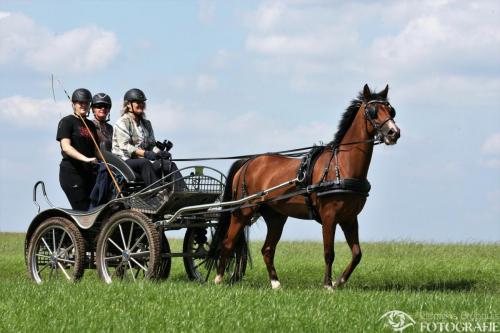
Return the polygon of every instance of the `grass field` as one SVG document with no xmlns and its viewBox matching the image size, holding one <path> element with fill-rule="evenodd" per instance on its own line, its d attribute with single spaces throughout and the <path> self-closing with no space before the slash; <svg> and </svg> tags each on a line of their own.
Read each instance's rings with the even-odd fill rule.
<svg viewBox="0 0 500 333">
<path fill-rule="evenodd" d="M 252 242 L 253 265 L 241 283 L 231 286 L 201 285 L 187 281 L 181 259 L 174 259 L 170 280 L 161 283 L 121 284 L 105 285 L 99 281 L 95 271 L 87 270 L 82 281 L 76 284 L 52 284 L 36 285 L 28 279 L 23 256 L 24 234 L 0 234 L 0 332 L 78 332 L 82 331 L 131 332 L 242 332 L 394 332 L 378 318 L 390 310 L 400 310 L 410 315 L 417 323 L 403 332 L 421 332 L 421 322 L 489 322 L 491 328 L 500 333 L 500 244 L 446 245 L 411 243 L 362 243 L 363 259 L 346 286 L 331 293 L 322 288 L 323 261 L 322 256 L 322 244 L 313 242 L 281 242 L 276 255 L 276 265 L 283 289 L 272 291 L 260 254 L 261 241 Z M 345 243 L 336 243 L 335 277 L 345 267 L 351 255 Z M 176 249 L 181 247 L 181 240 L 173 240 L 172 245 Z M 431 331 L 439 332 L 439 326 L 424 326 Z"/>
</svg>

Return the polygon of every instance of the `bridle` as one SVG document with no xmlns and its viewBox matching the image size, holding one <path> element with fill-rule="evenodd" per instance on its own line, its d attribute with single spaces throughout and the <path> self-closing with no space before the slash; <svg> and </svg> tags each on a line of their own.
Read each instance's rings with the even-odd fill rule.
<svg viewBox="0 0 500 333">
<path fill-rule="evenodd" d="M 364 103 L 364 113 L 365 121 L 369 122 L 376 132 L 376 136 L 378 140 L 382 140 L 385 136 L 386 137 L 390 130 L 385 127 L 386 123 L 394 120 L 395 113 L 395 109 L 391 106 L 389 102 L 385 100 L 372 100 Z M 390 115 L 385 119 L 382 122 L 378 123 L 374 120 L 378 117 L 377 116 L 378 111 L 376 107 L 377 104 L 381 104 L 387 106 L 390 111 Z"/>
<path fill-rule="evenodd" d="M 376 135 L 372 138 L 365 140 L 356 141 L 344 143 L 340 143 L 329 147 L 332 149 L 332 154 L 327 164 L 324 169 L 320 182 L 325 180 L 332 160 L 335 159 L 335 171 L 336 181 L 340 183 L 340 172 L 338 158 L 338 154 L 340 146 L 344 146 L 362 144 L 371 143 L 369 144 L 377 145 L 383 143 L 385 136 L 389 133 L 390 129 L 387 129 L 385 125 L 390 121 L 394 119 L 395 114 L 395 110 L 387 100 L 372 100 L 367 102 L 363 102 L 359 107 L 364 107 L 364 117 L 366 122 L 369 122 L 376 131 Z M 375 105 L 377 104 L 381 104 L 389 107 L 390 113 L 389 117 L 380 123 L 375 122 L 378 111 Z"/>
</svg>

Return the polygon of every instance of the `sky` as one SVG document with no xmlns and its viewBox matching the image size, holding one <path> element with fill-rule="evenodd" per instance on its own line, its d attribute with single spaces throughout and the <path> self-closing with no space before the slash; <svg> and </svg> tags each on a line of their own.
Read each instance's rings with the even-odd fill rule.
<svg viewBox="0 0 500 333">
<path fill-rule="evenodd" d="M 70 207 L 58 181 L 60 149 L 55 137 L 58 120 L 72 111 L 59 84 L 54 85 L 55 102 L 50 84 L 52 73 L 70 94 L 75 88 L 86 87 L 93 93 L 104 92 L 112 97 L 111 125 L 118 119 L 124 92 L 131 88 L 141 88 L 148 98 L 147 115 L 152 122 L 157 139 L 174 141 L 173 158 L 226 156 L 284 150 L 328 142 L 333 138 L 342 113 L 366 82 L 372 89 L 380 90 L 389 85 L 389 99 L 397 111 L 396 121 L 402 136 L 395 146 L 380 145 L 375 148 L 368 178 L 372 185 L 370 196 L 359 218 L 361 241 L 500 242 L 500 1 L 409 0 L 405 1 L 266 0 L 262 1 L 1 1 L 0 6 L 0 231 L 25 232 L 37 212 L 32 200 L 32 187 L 37 180 L 45 180 L 50 200 L 59 207 Z M 321 227 L 317 222 L 288 219 L 282 240 L 322 240 Z M 266 225 L 260 220 L 252 228 L 252 238 L 265 237 Z M 205 164 L 227 172 L 231 161 L 212 161 Z M 338 228 L 336 238 L 342 240 L 342 231 Z"/>
</svg>

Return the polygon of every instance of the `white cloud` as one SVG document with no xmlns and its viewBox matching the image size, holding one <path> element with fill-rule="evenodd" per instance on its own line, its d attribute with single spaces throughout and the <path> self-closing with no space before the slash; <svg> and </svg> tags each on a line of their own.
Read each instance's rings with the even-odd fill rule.
<svg viewBox="0 0 500 333">
<path fill-rule="evenodd" d="M 488 158 L 486 159 L 481 159 L 479 164 L 487 168 L 496 169 L 500 169 L 500 158 Z"/>
<path fill-rule="evenodd" d="M 117 38 L 114 32 L 106 31 L 96 27 L 81 27 L 58 34 L 53 33 L 43 26 L 39 25 L 25 15 L 19 14 L 12 14 L 0 19 L 0 65 L 19 64 L 39 71 L 48 73 L 56 71 L 82 72 L 95 70 L 106 66 L 114 59 L 119 49 Z"/>
<path fill-rule="evenodd" d="M 248 14 L 246 24 L 248 31 L 245 48 L 253 54 L 257 68 L 266 73 L 278 74 L 286 77 L 297 90 L 308 91 L 313 87 L 327 92 L 333 85 L 334 81 L 360 80 L 411 83 L 428 79 L 440 75 L 470 77 L 475 75 L 496 78 L 500 67 L 500 22 L 497 17 L 500 10 L 500 3 L 493 1 L 472 2 L 466 1 L 430 1 L 380 2 L 292 1 L 264 1 L 257 10 Z M 268 73 L 269 67 L 275 69 Z"/>
<path fill-rule="evenodd" d="M 207 24 L 212 23 L 215 17 L 215 11 L 216 9 L 215 2 L 210 0 L 200 0 L 199 3 L 198 12 L 198 16 L 201 22 Z"/>
<path fill-rule="evenodd" d="M 481 147 L 481 152 L 484 156 L 479 161 L 480 165 L 487 168 L 496 169 L 500 169 L 500 132 L 491 135 L 484 141 Z"/>
<path fill-rule="evenodd" d="M 418 14 L 412 13 L 412 17 L 404 27 L 395 35 L 380 36 L 375 39 L 371 48 L 371 57 L 374 62 L 381 64 L 390 64 L 394 71 L 406 73 L 410 71 L 414 73 L 430 74 L 423 69 L 441 72 L 455 72 L 474 65 L 479 70 L 485 66 L 500 66 L 500 24 L 496 15 L 500 10 L 499 2 L 484 2 L 480 4 L 460 1 L 460 6 L 452 2 L 436 6 L 429 3 L 421 7 Z M 414 6 L 408 6 L 407 11 L 413 10 Z"/>
<path fill-rule="evenodd" d="M 0 119 L 5 123 L 23 128 L 54 128 L 61 117 L 71 112 L 71 107 L 67 101 L 60 101 L 56 103 L 50 99 L 37 99 L 21 96 L 12 96 L 0 100 Z"/>
<path fill-rule="evenodd" d="M 9 12 L 1 12 L 0 10 L 0 19 L 2 19 L 11 15 L 11 13 Z"/>
<path fill-rule="evenodd" d="M 204 93 L 210 92 L 216 90 L 218 87 L 218 81 L 216 77 L 206 74 L 200 74 L 196 76 L 173 76 L 164 78 L 161 80 L 161 84 L 171 90 L 187 90 L 191 91 L 196 90 L 197 92 Z"/>
<path fill-rule="evenodd" d="M 218 82 L 216 78 L 212 76 L 202 74 L 197 77 L 196 81 L 196 85 L 197 89 L 201 92 L 207 92 L 212 91 L 216 89 L 218 85 Z"/>
<path fill-rule="evenodd" d="M 255 27 L 262 31 L 266 31 L 271 29 L 277 25 L 282 19 L 282 16 L 285 14 L 286 8 L 284 4 L 280 2 L 272 2 L 270 3 L 265 3 L 257 9 L 255 13 L 250 14 L 248 19 L 250 24 L 255 24 Z"/>
<path fill-rule="evenodd" d="M 226 67 L 231 60 L 233 56 L 230 52 L 224 49 L 219 49 L 216 53 L 212 59 L 211 58 L 210 64 L 213 68 L 220 69 Z"/>
<path fill-rule="evenodd" d="M 483 144 L 481 148 L 481 150 L 483 154 L 496 155 L 500 155 L 500 133 L 495 133 L 487 138 Z"/>
<path fill-rule="evenodd" d="M 183 156 L 192 156 L 196 154 L 203 156 L 217 154 L 236 154 L 266 152 L 308 146 L 323 140 L 328 143 L 333 137 L 336 123 L 328 123 L 312 121 L 305 123 L 297 121 L 296 125 L 291 126 L 275 120 L 266 115 L 255 112 L 237 113 L 229 115 L 221 112 L 204 109 L 187 109 L 181 105 L 168 100 L 161 103 L 148 105 L 148 117 L 152 122 L 158 140 L 168 139 L 178 141 L 176 145 Z"/>
</svg>

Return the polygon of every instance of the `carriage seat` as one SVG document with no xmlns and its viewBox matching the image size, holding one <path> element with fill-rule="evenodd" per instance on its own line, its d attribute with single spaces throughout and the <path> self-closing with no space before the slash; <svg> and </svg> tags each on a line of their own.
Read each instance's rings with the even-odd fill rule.
<svg viewBox="0 0 500 333">
<path fill-rule="evenodd" d="M 102 151 L 102 153 L 108 164 L 112 167 L 114 167 L 124 176 L 127 183 L 132 183 L 140 181 L 138 176 L 131 168 L 127 163 L 117 156 L 108 151 Z"/>
</svg>

